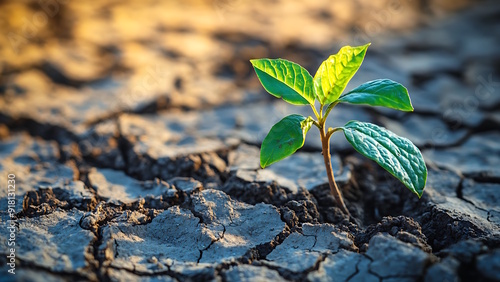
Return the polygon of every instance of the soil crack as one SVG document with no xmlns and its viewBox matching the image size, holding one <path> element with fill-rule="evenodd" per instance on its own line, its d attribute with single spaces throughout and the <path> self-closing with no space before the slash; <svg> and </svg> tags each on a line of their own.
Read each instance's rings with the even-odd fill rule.
<svg viewBox="0 0 500 282">
<path fill-rule="evenodd" d="M 200 255 L 197 260 L 197 264 L 199 264 L 203 256 L 203 252 L 207 251 L 213 244 L 223 239 L 226 231 L 226 228 L 224 224 L 221 224 L 223 228 L 222 234 L 216 239 L 211 241 L 211 243 L 205 248 L 201 250 L 198 251 L 200 251 Z"/>
</svg>

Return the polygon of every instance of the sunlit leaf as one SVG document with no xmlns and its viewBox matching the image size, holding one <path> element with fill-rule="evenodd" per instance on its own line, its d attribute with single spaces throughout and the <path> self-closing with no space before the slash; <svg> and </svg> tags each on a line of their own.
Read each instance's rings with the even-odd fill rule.
<svg viewBox="0 0 500 282">
<path fill-rule="evenodd" d="M 252 64 L 261 83 L 267 92 L 278 98 L 281 98 L 287 102 L 296 105 L 314 104 L 315 97 L 313 91 L 313 78 L 304 68 L 297 64 L 283 59 L 256 59 L 251 61 Z"/>
<path fill-rule="evenodd" d="M 356 47 L 346 46 L 342 47 L 338 53 L 334 55 L 332 55 L 320 65 L 317 72 L 314 77 L 314 87 L 317 98 L 323 106 L 336 101 L 342 93 L 350 80 L 358 70 L 362 63 L 368 47 L 370 44 L 365 45 Z"/>
<path fill-rule="evenodd" d="M 260 154 L 260 164 L 262 168 L 264 168 L 289 156 L 296 152 L 300 148 L 303 146 L 306 134 L 312 125 L 312 120 L 297 114 L 293 114 L 288 116 L 287 116 L 273 126 L 263 141 Z"/>
<path fill-rule="evenodd" d="M 348 92 L 340 96 L 339 101 L 354 104 L 363 104 L 373 106 L 381 106 L 404 111 L 413 111 L 413 109 L 407 89 L 402 85 L 394 81 L 387 79 L 379 79 L 367 82 Z"/>
<path fill-rule="evenodd" d="M 365 123 L 357 121 L 350 121 L 342 128 L 348 142 L 360 153 L 366 157 L 376 162 L 382 167 L 398 179 L 409 189 L 421 198 L 427 177 L 427 169 L 424 160 L 420 151 L 412 142 L 405 138 L 400 137 L 386 129 L 370 123 Z"/>
</svg>

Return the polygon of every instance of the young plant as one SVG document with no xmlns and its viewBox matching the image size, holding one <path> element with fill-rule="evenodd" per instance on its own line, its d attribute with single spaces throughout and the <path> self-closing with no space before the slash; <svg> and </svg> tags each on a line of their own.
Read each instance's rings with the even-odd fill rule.
<svg viewBox="0 0 500 282">
<path fill-rule="evenodd" d="M 404 111 L 414 111 L 407 90 L 403 85 L 388 79 L 379 79 L 367 82 L 346 93 L 342 94 L 346 86 L 361 65 L 369 44 L 357 47 L 345 46 L 336 54 L 331 56 L 321 64 L 313 78 L 306 69 L 295 63 L 282 59 L 255 59 L 251 62 L 260 81 L 264 88 L 272 95 L 294 105 L 310 105 L 316 118 L 294 114 L 287 116 L 273 126 L 263 141 L 260 154 L 260 166 L 264 168 L 291 155 L 304 145 L 305 136 L 313 124 L 319 129 L 322 146 L 322 152 L 331 191 L 338 205 L 344 213 L 349 214 L 335 181 L 331 165 L 330 144 L 329 140 L 332 134 L 338 131 L 343 131 L 347 140 L 359 153 L 376 162 L 395 177 L 420 198 L 426 183 L 427 169 L 420 151 L 412 142 L 405 138 L 398 136 L 384 128 L 373 124 L 353 120 L 346 123 L 343 127 L 327 128 L 325 122 L 331 110 L 339 103 L 345 103 L 375 106 L 381 106 Z M 319 101 L 319 112 L 316 108 L 315 101 Z"/>
</svg>

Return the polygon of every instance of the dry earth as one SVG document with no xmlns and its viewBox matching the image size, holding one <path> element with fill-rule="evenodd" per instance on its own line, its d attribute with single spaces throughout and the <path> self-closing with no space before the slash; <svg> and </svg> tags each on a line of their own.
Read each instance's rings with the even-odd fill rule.
<svg viewBox="0 0 500 282">
<path fill-rule="evenodd" d="M 166 1 L 52 1 L 0 1 L 0 180 L 0 259 L 1 281 L 449 281 L 500 281 L 500 6 L 498 1 L 429 1 L 419 0 L 367 1 Z M 271 126 L 289 112 L 310 114 L 307 108 L 295 108 L 264 93 L 251 69 L 248 59 L 262 57 L 281 57 L 296 61 L 312 72 L 326 56 L 337 51 L 342 44 L 373 42 L 363 65 L 348 88 L 374 78 L 390 78 L 408 86 L 416 112 L 412 113 L 339 105 L 330 118 L 330 124 L 340 125 L 351 119 L 374 122 L 410 139 L 421 148 L 429 169 L 428 183 L 420 201 L 389 174 L 351 150 L 341 135 L 333 137 L 333 169 L 354 219 L 350 221 L 340 212 L 329 192 L 318 134 L 311 129 L 305 147 L 288 159 L 263 170 L 258 166 L 259 146 Z M 16 276 L 7 273 L 8 229 L 7 174 L 16 174 Z"/>
</svg>

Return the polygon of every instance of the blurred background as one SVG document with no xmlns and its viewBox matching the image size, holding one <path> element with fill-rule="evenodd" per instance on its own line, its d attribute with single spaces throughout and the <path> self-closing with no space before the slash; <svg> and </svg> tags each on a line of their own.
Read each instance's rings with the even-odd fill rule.
<svg viewBox="0 0 500 282">
<path fill-rule="evenodd" d="M 496 1 L 448 0 L 400 0 L 370 1 L 366 0 L 272 1 L 217 0 L 149 1 L 89 1 L 45 0 L 33 1 L 0 1 L 0 136 L 6 136 L 13 130 L 27 130 L 32 134 L 58 140 L 84 140 L 98 133 L 96 127 L 125 113 L 139 114 L 173 112 L 182 119 L 183 112 L 274 103 L 274 110 L 252 117 L 262 121 L 255 135 L 257 144 L 270 127 L 286 113 L 293 110 L 264 92 L 252 70 L 248 59 L 265 57 L 290 59 L 306 67 L 313 75 L 321 61 L 344 45 L 359 45 L 372 42 L 363 65 L 348 87 L 352 88 L 370 79 L 387 78 L 400 82 L 408 88 L 417 114 L 410 115 L 382 109 L 369 110 L 346 107 L 336 115 L 339 120 L 354 118 L 373 120 L 400 134 L 408 136 L 421 148 L 436 148 L 460 145 L 473 133 L 498 130 L 500 99 L 499 91 L 500 79 L 500 4 Z M 94 140 L 80 148 L 84 154 L 100 154 L 94 150 L 102 140 Z M 316 144 L 310 143 L 305 146 L 313 149 Z"/>
</svg>

